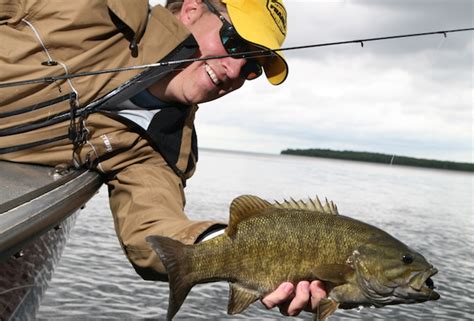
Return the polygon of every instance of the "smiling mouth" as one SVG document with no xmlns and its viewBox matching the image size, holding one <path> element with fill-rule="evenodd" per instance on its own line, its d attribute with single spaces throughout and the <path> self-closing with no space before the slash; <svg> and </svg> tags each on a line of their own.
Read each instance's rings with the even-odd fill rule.
<svg viewBox="0 0 474 321">
<path fill-rule="evenodd" d="M 214 71 L 212 69 L 208 64 L 205 64 L 205 69 L 209 77 L 210 78 L 214 85 L 219 86 L 221 83 L 218 78 Z"/>
</svg>

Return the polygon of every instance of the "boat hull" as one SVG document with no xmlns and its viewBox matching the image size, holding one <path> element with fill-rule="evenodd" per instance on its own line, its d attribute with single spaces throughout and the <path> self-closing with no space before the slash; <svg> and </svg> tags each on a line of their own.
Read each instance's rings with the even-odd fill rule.
<svg viewBox="0 0 474 321">
<path fill-rule="evenodd" d="M 59 173 L 52 168 L 41 166 L 20 164 L 0 161 L 0 299 L 0 321 L 9 320 L 28 320 L 33 319 L 44 291 L 65 246 L 67 238 L 75 220 L 77 214 L 84 205 L 98 190 L 102 183 L 100 176 L 95 172 L 84 170 L 76 170 Z"/>
<path fill-rule="evenodd" d="M 74 224 L 76 218 L 77 212 L 70 216 L 62 223 L 58 229 L 53 228 L 25 246 L 17 256 L 12 256 L 6 260 L 0 263 L 0 320 L 29 320 L 33 319 L 39 307 L 41 299 L 45 291 L 63 251 L 70 231 Z"/>
</svg>

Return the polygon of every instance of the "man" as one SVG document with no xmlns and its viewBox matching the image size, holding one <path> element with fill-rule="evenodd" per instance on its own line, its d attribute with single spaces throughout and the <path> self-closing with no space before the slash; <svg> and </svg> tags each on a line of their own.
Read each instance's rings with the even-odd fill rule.
<svg viewBox="0 0 474 321">
<path fill-rule="evenodd" d="M 287 67 L 284 58 L 278 54 L 263 58 L 244 59 L 225 55 L 262 48 L 278 49 L 283 42 L 286 32 L 286 11 L 280 0 L 195 0 L 169 1 L 167 10 L 159 6 L 149 10 L 147 1 L 80 0 L 57 3 L 45 0 L 0 0 L 0 83 L 40 78 L 45 81 L 0 89 L 0 159 L 57 166 L 87 167 L 101 172 L 109 187 L 110 205 L 114 218 L 115 228 L 125 253 L 137 272 L 146 280 L 165 280 L 166 276 L 163 265 L 145 241 L 147 235 L 165 235 L 189 244 L 205 240 L 219 233 L 226 225 L 212 221 L 202 222 L 190 221 L 184 213 L 184 184 L 193 173 L 197 155 L 197 146 L 193 122 L 197 104 L 219 98 L 241 87 L 246 80 L 258 77 L 264 71 L 271 84 L 279 84 L 286 79 Z M 283 314 L 296 315 L 303 309 L 314 310 L 325 293 L 317 281 L 311 283 L 302 281 L 295 291 L 293 284 L 285 283 L 261 301 L 269 308 L 278 305 Z M 225 56 L 218 59 L 205 59 L 179 65 L 170 64 L 162 68 L 104 74 L 66 79 L 54 79 L 50 77 L 122 67 L 213 56 Z"/>
</svg>

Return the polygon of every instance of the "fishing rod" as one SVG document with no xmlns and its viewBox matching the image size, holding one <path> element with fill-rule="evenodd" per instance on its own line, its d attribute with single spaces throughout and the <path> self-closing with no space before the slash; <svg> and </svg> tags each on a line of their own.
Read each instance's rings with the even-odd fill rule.
<svg viewBox="0 0 474 321">
<path fill-rule="evenodd" d="M 428 32 L 405 34 L 389 36 L 333 42 L 288 47 L 277 49 L 267 49 L 213 56 L 166 61 L 156 63 L 107 69 L 102 70 L 69 74 L 59 75 L 19 81 L 0 83 L 0 89 L 25 85 L 43 83 L 51 83 L 56 81 L 103 74 L 146 69 L 151 68 L 155 68 L 173 65 L 177 65 L 201 61 L 226 58 L 229 57 L 245 59 L 263 57 L 273 56 L 278 52 L 323 47 L 357 43 L 364 47 L 364 43 L 376 41 L 397 39 L 401 38 L 416 37 L 439 34 L 443 35 L 446 39 L 448 33 L 474 31 L 474 28 L 464 28 L 460 29 L 454 29 Z"/>
</svg>

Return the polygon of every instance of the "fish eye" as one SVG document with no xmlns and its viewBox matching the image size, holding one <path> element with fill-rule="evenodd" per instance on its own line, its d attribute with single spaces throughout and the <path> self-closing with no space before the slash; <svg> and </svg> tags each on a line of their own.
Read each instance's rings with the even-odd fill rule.
<svg viewBox="0 0 474 321">
<path fill-rule="evenodd" d="M 405 264 L 409 264 L 413 263 L 414 259 L 412 255 L 407 253 L 408 254 L 403 255 L 402 260 Z"/>
</svg>

